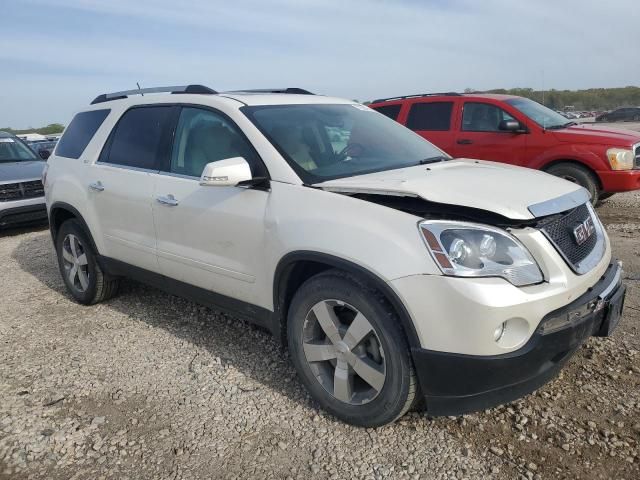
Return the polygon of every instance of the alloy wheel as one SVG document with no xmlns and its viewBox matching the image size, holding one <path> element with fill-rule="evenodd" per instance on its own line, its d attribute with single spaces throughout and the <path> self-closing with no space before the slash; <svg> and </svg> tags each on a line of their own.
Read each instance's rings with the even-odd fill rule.
<svg viewBox="0 0 640 480">
<path fill-rule="evenodd" d="M 84 247 L 77 236 L 71 234 L 67 234 L 64 239 L 62 245 L 63 264 L 66 277 L 70 285 L 79 292 L 85 292 L 89 286 L 89 273 L 87 256 Z"/>
<path fill-rule="evenodd" d="M 386 365 L 384 353 L 379 337 L 371 323 L 362 313 L 352 306 L 339 300 L 323 300 L 312 307 L 307 314 L 303 326 L 303 349 L 306 361 L 317 380 L 328 393 L 340 401 L 352 405 L 363 405 L 375 399 L 382 389 L 386 378 Z"/>
</svg>

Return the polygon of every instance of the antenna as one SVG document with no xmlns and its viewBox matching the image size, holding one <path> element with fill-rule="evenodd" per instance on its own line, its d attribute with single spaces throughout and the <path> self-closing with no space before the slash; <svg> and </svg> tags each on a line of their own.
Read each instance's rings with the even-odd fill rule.
<svg viewBox="0 0 640 480">
<path fill-rule="evenodd" d="M 136 84 L 138 88 L 138 90 L 140 90 L 141 97 L 142 96 L 144 96 L 144 93 L 142 93 L 142 90 L 140 86 L 139 82 L 136 82 Z"/>
</svg>

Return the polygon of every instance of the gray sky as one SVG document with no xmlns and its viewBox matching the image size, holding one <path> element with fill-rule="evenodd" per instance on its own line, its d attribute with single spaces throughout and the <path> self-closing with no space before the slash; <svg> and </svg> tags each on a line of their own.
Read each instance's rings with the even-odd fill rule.
<svg viewBox="0 0 640 480">
<path fill-rule="evenodd" d="M 68 123 L 72 115 L 101 93 L 133 88 L 138 81 L 143 86 L 201 83 L 218 90 L 247 88 L 299 86 L 320 93 L 365 100 L 377 97 L 435 91 L 520 87 L 570 89 L 640 85 L 640 35 L 637 0 L 586 1 L 582 0 L 539 0 L 524 2 L 504 0 L 367 0 L 247 0 L 3 0 L 0 36 L 0 127 L 34 127 L 55 122 Z"/>
</svg>

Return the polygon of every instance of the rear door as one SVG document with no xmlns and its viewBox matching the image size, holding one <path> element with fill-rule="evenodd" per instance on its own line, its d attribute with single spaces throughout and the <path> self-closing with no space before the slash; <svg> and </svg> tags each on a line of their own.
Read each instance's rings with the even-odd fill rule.
<svg viewBox="0 0 640 480">
<path fill-rule="evenodd" d="M 499 125 L 502 120 L 516 120 L 514 117 L 498 106 L 492 103 L 474 100 L 460 102 L 462 110 L 456 126 L 455 139 L 451 153 L 458 158 L 470 158 L 494 161 L 519 165 L 525 162 L 526 134 L 516 133 L 500 130 Z"/>
<path fill-rule="evenodd" d="M 455 105 L 455 100 L 441 100 L 427 101 L 420 99 L 410 103 L 409 108 L 403 123 L 409 128 L 417 133 L 446 152 L 452 154 L 454 138 L 454 133 L 452 127 L 454 119 Z"/>
<path fill-rule="evenodd" d="M 169 131 L 171 114 L 174 106 L 136 106 L 126 111 L 118 121 L 105 145 L 97 162 L 89 166 L 88 181 L 89 198 L 101 228 L 105 247 L 104 255 L 152 271 L 157 271 L 156 243 L 151 202 L 154 190 L 155 174 L 159 171 L 162 158 L 168 148 Z"/>
</svg>

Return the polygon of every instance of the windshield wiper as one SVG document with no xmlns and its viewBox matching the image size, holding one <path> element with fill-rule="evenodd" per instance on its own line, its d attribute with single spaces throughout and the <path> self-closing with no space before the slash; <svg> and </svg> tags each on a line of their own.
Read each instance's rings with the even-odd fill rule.
<svg viewBox="0 0 640 480">
<path fill-rule="evenodd" d="M 558 129 L 566 128 L 578 124 L 575 122 L 572 121 L 562 124 L 550 126 L 546 127 L 547 130 L 551 130 Z"/>
<path fill-rule="evenodd" d="M 437 156 L 431 157 L 424 159 L 420 160 L 417 165 L 422 165 L 439 162 L 449 160 L 449 157 L 443 156 L 444 155 L 441 155 Z"/>
</svg>

